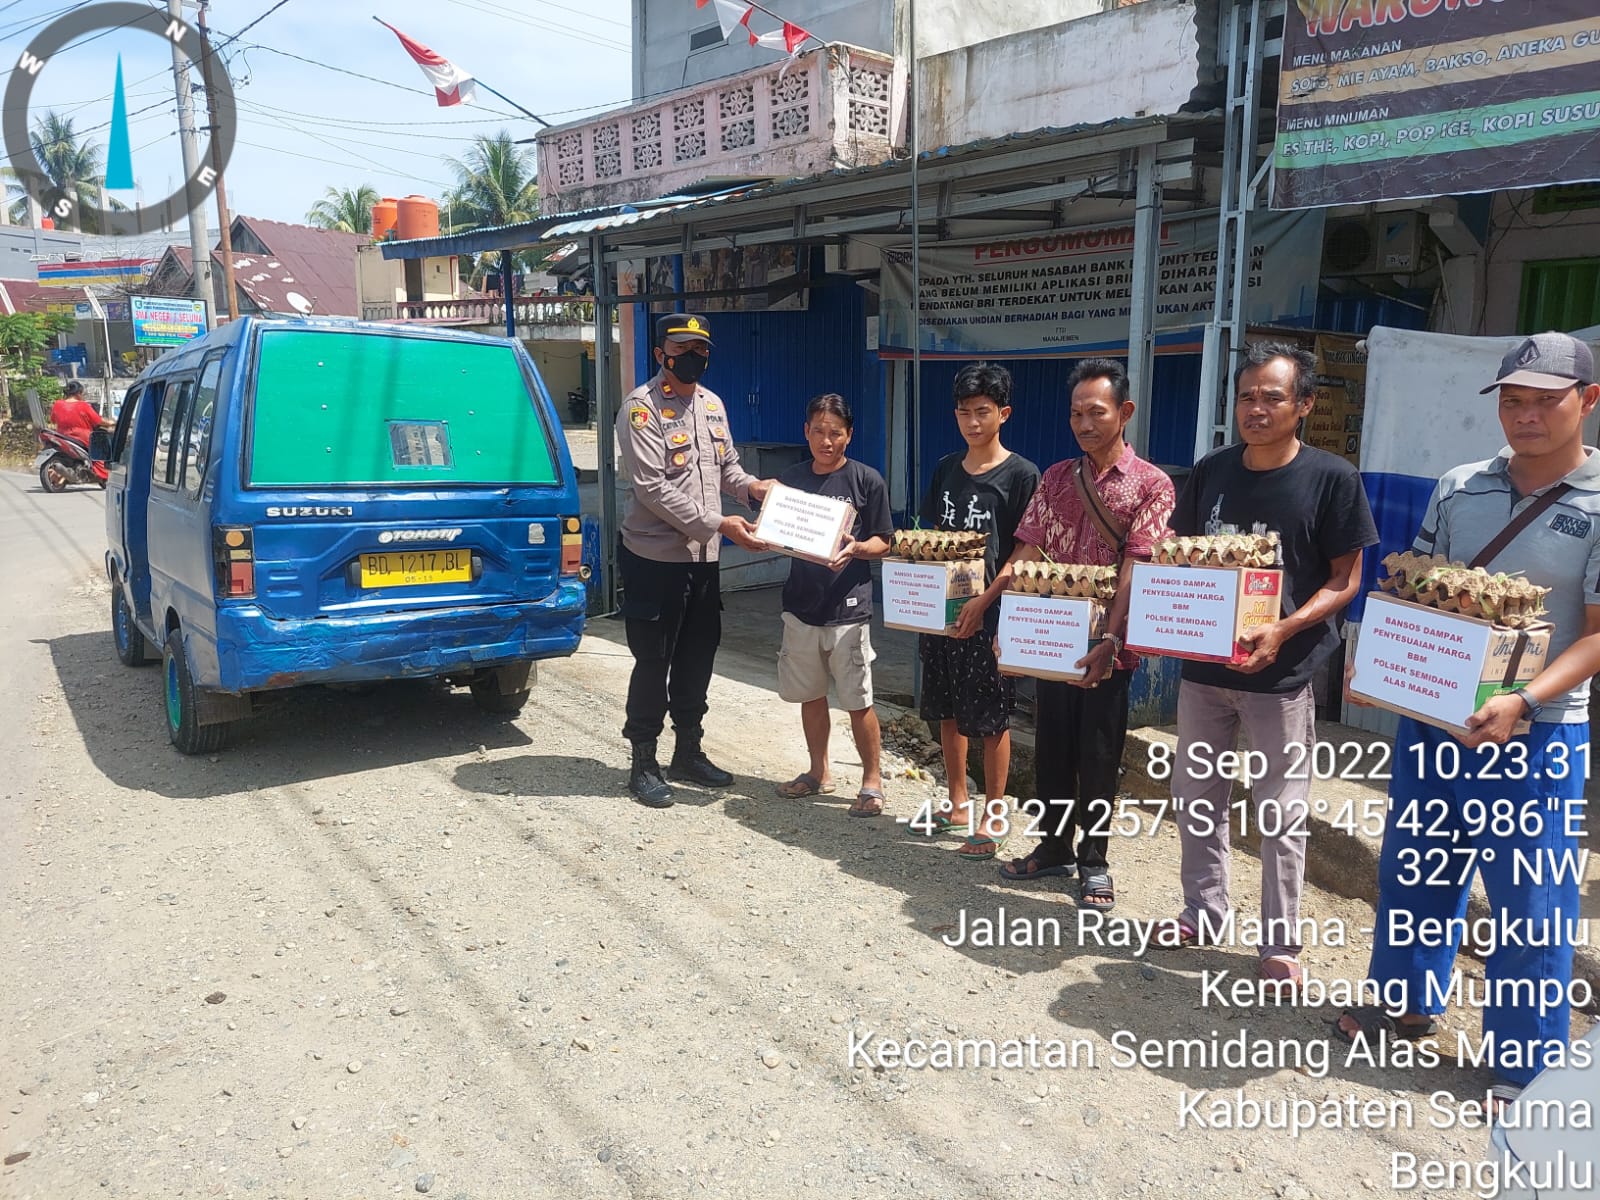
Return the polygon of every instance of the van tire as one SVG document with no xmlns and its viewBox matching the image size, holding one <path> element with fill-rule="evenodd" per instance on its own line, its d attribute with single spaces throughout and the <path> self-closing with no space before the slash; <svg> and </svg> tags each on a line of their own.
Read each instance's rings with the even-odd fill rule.
<svg viewBox="0 0 1600 1200">
<path fill-rule="evenodd" d="M 492 674 L 487 678 L 473 681 L 470 685 L 471 696 L 480 710 L 488 714 L 512 717 L 518 715 L 531 696 L 531 689 L 525 689 L 507 694 L 500 691 L 497 681 Z"/>
<path fill-rule="evenodd" d="M 135 667 L 150 664 L 156 660 L 149 652 L 148 641 L 137 625 L 120 580 L 112 577 L 112 634 L 118 659 L 124 666 Z"/>
<path fill-rule="evenodd" d="M 175 627 L 168 634 L 163 653 L 164 710 L 170 741 L 182 754 L 193 755 L 214 753 L 224 747 L 231 724 L 226 722 L 207 725 L 199 724 L 199 690 L 194 682 L 183 648 L 181 630 Z"/>
</svg>

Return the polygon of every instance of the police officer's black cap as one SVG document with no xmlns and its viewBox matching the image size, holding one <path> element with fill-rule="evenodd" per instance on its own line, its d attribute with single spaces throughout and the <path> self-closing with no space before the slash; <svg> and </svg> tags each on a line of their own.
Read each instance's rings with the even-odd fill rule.
<svg viewBox="0 0 1600 1200">
<path fill-rule="evenodd" d="M 700 314 L 678 313 L 658 317 L 656 321 L 656 345 L 663 345 L 667 337 L 688 338 L 698 338 L 704 340 L 708 345 L 712 344 L 710 326 L 706 318 Z"/>
</svg>

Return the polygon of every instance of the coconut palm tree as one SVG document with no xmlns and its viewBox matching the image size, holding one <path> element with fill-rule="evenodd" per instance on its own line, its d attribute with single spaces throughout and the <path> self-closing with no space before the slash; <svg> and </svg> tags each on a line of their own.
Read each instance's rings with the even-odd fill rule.
<svg viewBox="0 0 1600 1200">
<path fill-rule="evenodd" d="M 60 115 L 54 110 L 48 110 L 36 117 L 29 137 L 33 153 L 51 185 L 84 204 L 98 204 L 101 196 L 103 174 L 102 149 L 99 145 L 80 140 L 71 118 Z M 20 181 L 7 184 L 8 198 L 13 200 L 11 211 L 17 220 L 28 210 Z M 83 225 L 86 232 L 97 232 L 92 214 L 85 214 Z M 79 225 L 78 209 L 62 223 L 68 229 Z M 7 171 L 14 181 L 14 173 Z"/>
<path fill-rule="evenodd" d="M 538 215 L 539 205 L 536 168 L 532 146 L 518 144 L 507 129 L 492 135 L 478 135 L 462 159 L 446 158 L 445 163 L 455 172 L 458 182 L 447 198 L 451 232 L 502 225 L 529 220 Z M 469 273 L 473 286 L 482 286 L 487 276 L 499 269 L 499 254 L 479 254 Z M 546 251 L 525 251 L 514 257 L 527 269 L 539 270 L 547 256 Z"/>
<path fill-rule="evenodd" d="M 324 229 L 362 234 L 371 232 L 371 209 L 381 196 L 372 185 L 363 184 L 353 189 L 328 187 L 323 198 L 315 203 L 308 212 L 306 218 L 308 222 Z"/>
</svg>

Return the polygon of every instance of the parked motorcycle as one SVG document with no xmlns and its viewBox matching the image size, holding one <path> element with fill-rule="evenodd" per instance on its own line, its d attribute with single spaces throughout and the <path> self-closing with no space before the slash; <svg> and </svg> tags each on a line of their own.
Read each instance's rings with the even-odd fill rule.
<svg viewBox="0 0 1600 1200">
<path fill-rule="evenodd" d="M 567 403 L 572 422 L 579 425 L 587 425 L 590 418 L 591 402 L 586 390 L 572 390 L 567 393 Z"/>
<path fill-rule="evenodd" d="M 106 486 L 108 475 L 106 463 L 91 459 L 88 448 L 76 440 L 51 429 L 38 429 L 37 434 L 41 449 L 33 463 L 45 492 L 59 493 L 74 485 L 96 485 L 102 488 Z"/>
</svg>

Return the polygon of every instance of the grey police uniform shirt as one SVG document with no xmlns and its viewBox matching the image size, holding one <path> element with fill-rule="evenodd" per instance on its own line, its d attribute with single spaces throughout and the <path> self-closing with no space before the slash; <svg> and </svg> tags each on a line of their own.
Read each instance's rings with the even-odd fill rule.
<svg viewBox="0 0 1600 1200">
<path fill-rule="evenodd" d="M 1484 568 L 1492 572 L 1521 573 L 1532 583 L 1552 589 L 1545 602 L 1553 628 L 1547 664 L 1572 645 L 1584 631 L 1586 605 L 1600 605 L 1600 454 L 1589 448 L 1586 462 L 1562 480 L 1573 488 L 1522 532 Z M 1437 484 L 1412 550 L 1469 563 L 1517 515 L 1548 488 L 1519 499 L 1507 471 L 1512 451 L 1507 446 L 1492 460 L 1459 466 L 1447 472 Z M 1589 681 L 1585 679 L 1566 693 L 1547 702 L 1539 720 L 1574 724 L 1588 719 Z"/>
<path fill-rule="evenodd" d="M 667 562 L 716 562 L 720 550 L 721 493 L 749 504 L 749 484 L 756 480 L 741 468 L 721 398 L 701 385 L 688 394 L 667 382 L 661 372 L 627 396 L 617 417 L 616 436 L 624 470 L 631 483 L 630 498 L 622 524 L 623 543 L 629 551 L 645 559 Z"/>
</svg>

